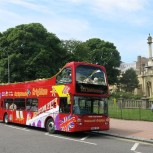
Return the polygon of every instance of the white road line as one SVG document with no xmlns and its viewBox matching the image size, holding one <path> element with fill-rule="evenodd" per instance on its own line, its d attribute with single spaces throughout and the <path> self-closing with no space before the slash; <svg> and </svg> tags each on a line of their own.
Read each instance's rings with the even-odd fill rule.
<svg viewBox="0 0 153 153">
<path fill-rule="evenodd" d="M 131 151 L 135 151 L 139 144 L 140 143 L 135 143 L 131 149 Z"/>
<path fill-rule="evenodd" d="M 134 143 L 139 142 L 139 144 L 145 144 L 151 146 L 153 146 L 153 144 L 148 142 L 146 142 L 135 140 L 122 138 L 111 136 L 106 136 L 111 138 L 114 139 L 121 140 L 121 141 L 134 142 Z"/>
<path fill-rule="evenodd" d="M 85 141 L 73 139 L 60 136 L 54 135 L 47 133 L 44 134 L 47 136 L 53 137 L 57 138 L 64 139 L 68 140 L 73 141 L 84 143 L 92 145 L 98 145 L 95 143 L 93 143 Z"/>
<path fill-rule="evenodd" d="M 90 136 L 87 136 L 81 139 L 79 139 L 83 141 L 88 138 Z"/>
<path fill-rule="evenodd" d="M 16 127 L 9 125 L 5 125 L 5 126 L 16 129 L 25 131 L 29 132 L 30 130 L 25 129 L 27 128 L 22 128 Z"/>
</svg>

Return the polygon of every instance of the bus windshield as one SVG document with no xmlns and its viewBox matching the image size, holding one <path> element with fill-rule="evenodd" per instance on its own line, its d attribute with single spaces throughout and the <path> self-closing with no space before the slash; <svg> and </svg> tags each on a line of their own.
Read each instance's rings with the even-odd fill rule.
<svg viewBox="0 0 153 153">
<path fill-rule="evenodd" d="M 102 69 L 96 67 L 83 65 L 81 65 L 77 67 L 76 70 L 76 79 L 77 83 L 93 84 L 102 85 L 107 85 L 106 81 L 106 77 L 104 71 L 103 73 Z"/>
<path fill-rule="evenodd" d="M 73 114 L 86 115 L 84 114 L 92 115 L 96 114 L 97 115 L 108 115 L 108 109 L 107 98 L 102 98 L 94 97 L 96 98 L 92 97 L 87 97 L 75 96 L 74 99 L 73 110 Z"/>
</svg>

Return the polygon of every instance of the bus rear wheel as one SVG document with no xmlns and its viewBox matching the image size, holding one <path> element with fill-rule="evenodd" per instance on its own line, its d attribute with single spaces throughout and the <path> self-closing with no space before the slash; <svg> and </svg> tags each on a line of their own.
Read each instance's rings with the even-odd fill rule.
<svg viewBox="0 0 153 153">
<path fill-rule="evenodd" d="M 53 119 L 51 119 L 51 118 L 47 120 L 46 124 L 45 128 L 46 127 L 47 132 L 51 133 L 49 134 L 54 134 L 55 132 L 55 125 Z"/>
<path fill-rule="evenodd" d="M 4 123 L 7 124 L 8 124 L 8 114 L 5 114 L 4 117 Z"/>
</svg>

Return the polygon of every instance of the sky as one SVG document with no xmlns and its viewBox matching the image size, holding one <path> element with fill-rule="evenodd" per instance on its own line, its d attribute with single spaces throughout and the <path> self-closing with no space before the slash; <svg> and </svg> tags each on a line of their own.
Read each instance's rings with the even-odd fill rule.
<svg viewBox="0 0 153 153">
<path fill-rule="evenodd" d="M 54 33 L 59 39 L 64 40 L 68 40 L 72 39 L 82 41 L 88 40 L 92 38 L 96 38 L 113 43 L 116 47 L 121 57 L 121 61 L 127 63 L 132 63 L 136 61 L 138 56 L 149 57 L 149 53 L 148 48 L 147 39 L 149 35 L 153 36 L 153 5 L 152 0 L 0 0 L 0 33 L 5 32 L 7 29 L 16 27 L 18 25 L 23 24 L 36 23 L 40 23 L 46 28 L 48 32 Z"/>
</svg>

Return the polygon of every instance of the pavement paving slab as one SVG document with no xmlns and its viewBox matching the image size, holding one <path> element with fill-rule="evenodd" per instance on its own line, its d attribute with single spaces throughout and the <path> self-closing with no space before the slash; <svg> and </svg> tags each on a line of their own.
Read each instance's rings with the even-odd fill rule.
<svg viewBox="0 0 153 153">
<path fill-rule="evenodd" d="M 149 142 L 153 143 L 153 122 L 142 121 L 128 120 L 124 120 L 111 118 L 110 121 L 110 130 L 106 131 L 104 131 L 101 133 L 110 135 L 114 136 L 121 137 L 125 138 L 138 140 L 143 141 Z"/>
</svg>

